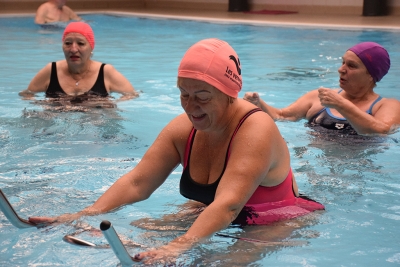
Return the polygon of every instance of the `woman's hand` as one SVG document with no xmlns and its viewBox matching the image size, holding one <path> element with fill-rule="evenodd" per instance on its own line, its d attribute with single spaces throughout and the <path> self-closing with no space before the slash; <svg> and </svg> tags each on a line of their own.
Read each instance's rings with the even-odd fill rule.
<svg viewBox="0 0 400 267">
<path fill-rule="evenodd" d="M 344 98 L 334 90 L 328 88 L 324 88 L 322 87 L 318 89 L 318 96 L 320 100 L 322 106 L 328 107 L 331 108 L 335 108 L 342 102 Z"/>
<path fill-rule="evenodd" d="M 64 214 L 57 217 L 30 217 L 29 216 L 28 221 L 33 223 L 39 226 L 46 226 L 54 224 L 60 224 L 73 222 L 73 221 L 78 219 L 83 215 L 79 213 L 75 213 L 73 214 Z"/>
<path fill-rule="evenodd" d="M 190 249 L 196 242 L 197 244 L 197 239 L 189 238 L 182 236 L 172 241 L 168 244 L 159 248 L 157 248 L 144 252 L 137 254 L 133 257 L 133 260 L 142 262 L 146 264 L 154 264 L 159 263 L 163 264 L 174 263 L 179 255 L 185 251 Z"/>
<path fill-rule="evenodd" d="M 260 98 L 258 93 L 254 92 L 248 92 L 244 95 L 243 99 L 257 106 L 257 107 L 261 107 L 260 104 Z"/>
</svg>

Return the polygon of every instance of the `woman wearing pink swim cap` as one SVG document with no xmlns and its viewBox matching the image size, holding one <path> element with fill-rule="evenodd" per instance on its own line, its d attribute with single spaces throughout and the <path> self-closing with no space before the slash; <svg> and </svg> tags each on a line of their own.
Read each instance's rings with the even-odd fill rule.
<svg viewBox="0 0 400 267">
<path fill-rule="evenodd" d="M 135 168 L 123 176 L 113 185 L 91 206 L 78 213 L 54 218 L 29 218 L 34 223 L 71 221 L 85 215 L 92 215 L 111 211 L 118 207 L 147 199 L 162 184 L 179 164 L 184 167 L 180 181 L 180 192 L 185 198 L 193 199 L 199 213 L 187 232 L 162 247 L 137 254 L 134 259 L 151 265 L 163 260 L 169 261 L 232 223 L 239 225 L 261 225 L 302 216 L 316 210 L 324 210 L 324 205 L 300 196 L 291 168 L 289 150 L 273 120 L 265 113 L 250 103 L 237 97 L 242 85 L 241 64 L 238 56 L 229 44 L 219 39 L 205 39 L 191 46 L 182 59 L 178 71 L 178 85 L 183 113 L 172 120 L 161 132 Z"/>
<path fill-rule="evenodd" d="M 62 48 L 64 53 L 65 59 L 47 64 L 44 68 L 39 71 L 29 84 L 27 89 L 21 92 L 20 95 L 28 98 L 34 96 L 34 93 L 45 92 L 47 98 L 53 98 L 66 100 L 68 104 L 74 102 L 79 103 L 91 97 L 98 98 L 103 98 L 108 97 L 111 92 L 116 92 L 122 94 L 121 100 L 130 99 L 138 95 L 128 80 L 111 65 L 92 60 L 93 50 L 95 46 L 95 40 L 93 31 L 89 24 L 82 22 L 72 22 L 67 25 L 64 31 L 62 38 Z"/>
<path fill-rule="evenodd" d="M 273 107 L 269 105 L 259 97 L 258 93 L 249 92 L 245 94 L 244 99 L 252 103 L 261 108 L 266 112 L 275 120 L 285 120 L 296 121 L 302 119 L 307 119 L 310 127 L 317 128 L 322 127 L 336 132 L 342 135 L 389 134 L 400 124 L 400 102 L 395 99 L 383 98 L 373 91 L 376 85 L 388 72 L 390 67 L 390 60 L 388 52 L 380 45 L 374 42 L 363 42 L 353 46 L 346 51 L 342 58 L 342 65 L 338 68 L 339 76 L 340 89 L 321 88 L 309 92 L 298 99 L 293 103 L 287 107 L 280 109 Z"/>
</svg>

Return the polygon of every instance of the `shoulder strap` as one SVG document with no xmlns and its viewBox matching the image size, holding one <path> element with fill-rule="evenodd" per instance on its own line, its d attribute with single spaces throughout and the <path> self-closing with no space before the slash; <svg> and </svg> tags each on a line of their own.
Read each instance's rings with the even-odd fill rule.
<svg viewBox="0 0 400 267">
<path fill-rule="evenodd" d="M 263 110 L 259 108 L 256 108 L 251 110 L 243 116 L 243 117 L 239 122 L 235 130 L 232 135 L 231 139 L 229 143 L 226 157 L 224 169 L 225 169 L 225 167 L 229 158 L 231 150 L 231 144 L 236 134 L 243 123 L 249 116 L 256 112 L 261 111 Z"/>
<path fill-rule="evenodd" d="M 193 143 L 195 134 L 196 134 L 197 130 L 193 127 L 188 138 L 187 143 L 185 148 L 184 161 L 184 166 L 183 166 L 185 169 L 188 164 Z"/>
<path fill-rule="evenodd" d="M 372 103 L 370 107 L 367 111 L 368 114 L 372 114 L 372 110 L 374 105 L 382 99 L 382 98 L 379 94 L 379 97 Z"/>
</svg>

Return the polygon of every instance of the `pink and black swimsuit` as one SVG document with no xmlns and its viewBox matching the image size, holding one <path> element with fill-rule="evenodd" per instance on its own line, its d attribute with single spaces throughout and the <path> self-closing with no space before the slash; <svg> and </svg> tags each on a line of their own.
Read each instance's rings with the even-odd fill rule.
<svg viewBox="0 0 400 267">
<path fill-rule="evenodd" d="M 271 187 L 259 186 L 248 201 L 236 219 L 231 223 L 243 225 L 266 224 L 286 219 L 289 219 L 304 215 L 313 211 L 325 209 L 323 205 L 306 197 L 296 197 L 293 190 L 293 178 L 291 168 L 286 178 L 280 185 Z M 218 179 L 213 184 L 201 184 L 196 182 L 191 178 L 189 165 L 190 155 L 195 135 L 197 130 L 193 128 L 188 138 L 185 151 L 184 168 L 180 182 L 180 192 L 184 197 L 195 200 L 207 205 L 213 202 L 217 188 L 226 168 L 227 163 L 230 155 L 230 146 L 234 137 L 244 121 L 252 114 L 262 110 L 257 108 L 250 111 L 241 119 L 234 132 L 229 143 L 225 159 L 224 169 Z"/>
</svg>

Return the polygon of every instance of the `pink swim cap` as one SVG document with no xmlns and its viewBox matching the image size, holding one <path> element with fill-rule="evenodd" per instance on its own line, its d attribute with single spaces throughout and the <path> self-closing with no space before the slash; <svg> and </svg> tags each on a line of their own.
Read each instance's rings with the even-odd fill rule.
<svg viewBox="0 0 400 267">
<path fill-rule="evenodd" d="M 185 78 L 190 78 L 203 81 L 215 87 L 222 92 L 231 97 L 237 98 L 238 94 L 242 87 L 242 79 L 240 66 L 240 62 L 238 56 L 231 46 L 227 42 L 217 39 L 206 39 L 196 43 L 188 49 L 181 61 L 178 71 L 178 77 Z"/>
<path fill-rule="evenodd" d="M 390 60 L 389 55 L 385 48 L 378 44 L 374 42 L 362 42 L 348 49 L 356 54 L 360 59 L 366 67 L 368 71 L 373 78 L 375 82 L 378 82 L 387 74 L 390 67 Z"/>
<path fill-rule="evenodd" d="M 62 40 L 63 42 L 67 34 L 72 33 L 79 33 L 83 35 L 89 43 L 93 51 L 95 44 L 94 34 L 90 25 L 86 23 L 82 22 L 70 22 L 65 29 L 63 35 Z"/>
</svg>

